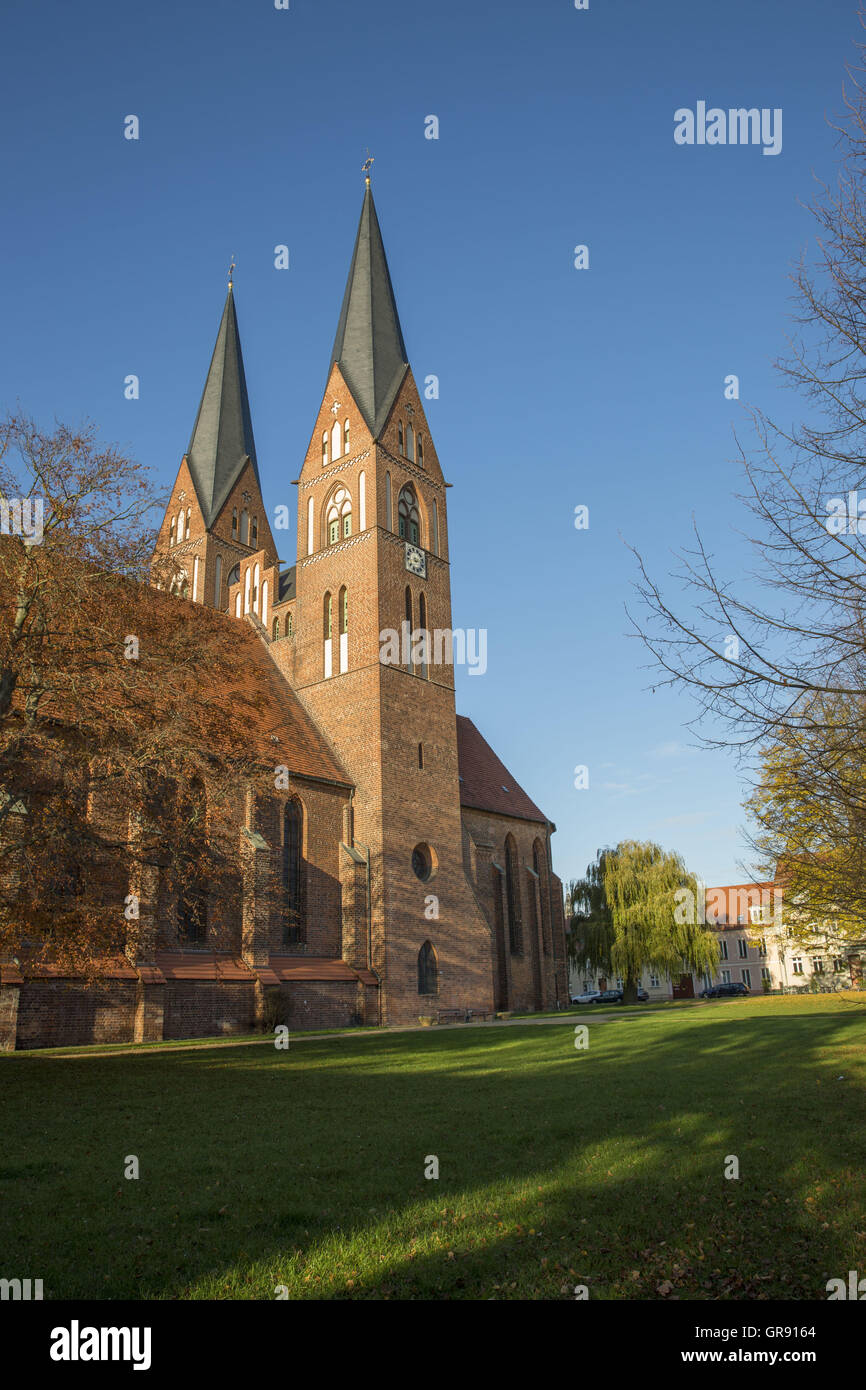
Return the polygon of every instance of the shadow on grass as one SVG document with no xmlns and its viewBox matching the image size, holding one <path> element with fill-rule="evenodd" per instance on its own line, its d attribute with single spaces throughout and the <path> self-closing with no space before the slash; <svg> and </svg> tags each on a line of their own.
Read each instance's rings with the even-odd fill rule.
<svg viewBox="0 0 866 1390">
<path fill-rule="evenodd" d="M 822 1298 L 826 1279 L 865 1265 L 866 1013 L 830 1003 L 798 1009 L 633 1017 L 591 1024 L 589 1050 L 575 1051 L 572 1025 L 411 1034 L 261 1053 L 261 1049 L 39 1062 L 2 1072 L 4 1127 L 0 1220 L 1 1275 L 44 1278 L 46 1297 L 272 1297 L 280 1284 L 294 1297 L 573 1298 L 575 1284 L 586 1284 L 593 1298 Z M 124 1162 L 131 1153 L 140 1159 L 140 1180 L 124 1181 Z M 739 1160 L 739 1179 L 723 1176 L 730 1155 Z M 439 1179 L 423 1177 L 430 1156 L 438 1158 Z"/>
</svg>

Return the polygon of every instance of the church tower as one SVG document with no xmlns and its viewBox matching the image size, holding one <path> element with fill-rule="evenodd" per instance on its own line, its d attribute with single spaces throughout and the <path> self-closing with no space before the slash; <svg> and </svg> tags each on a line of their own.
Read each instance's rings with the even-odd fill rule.
<svg viewBox="0 0 866 1390">
<path fill-rule="evenodd" d="M 320 727 L 324 729 L 356 786 L 346 848 L 370 856 L 371 963 L 382 979 L 385 1022 L 412 1022 L 431 1006 L 492 1008 L 492 945 L 490 928 L 464 871 L 453 669 L 451 662 L 451 606 L 445 481 L 406 349 L 368 177 L 324 395 L 298 483 L 298 544 L 292 684 Z M 419 634 L 436 630 L 448 637 L 427 645 Z M 436 983 L 438 1000 L 425 1002 L 423 984 Z"/>
<path fill-rule="evenodd" d="M 226 611 L 230 587 L 237 576 L 240 563 L 263 550 L 262 565 L 275 565 L 277 554 L 263 501 L 231 277 L 221 321 L 188 449 L 183 456 L 154 552 L 169 555 L 175 574 L 172 587 L 182 596 Z"/>
</svg>

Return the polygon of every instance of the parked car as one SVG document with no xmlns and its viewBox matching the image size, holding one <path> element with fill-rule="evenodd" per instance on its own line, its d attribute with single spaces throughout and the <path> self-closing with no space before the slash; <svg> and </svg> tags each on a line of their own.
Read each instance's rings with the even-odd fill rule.
<svg viewBox="0 0 866 1390">
<path fill-rule="evenodd" d="M 701 993 L 700 998 L 714 998 L 742 996 L 751 994 L 748 988 L 744 983 L 739 982 L 735 983 L 724 983 L 704 989 Z"/>
<path fill-rule="evenodd" d="M 592 1002 L 596 1004 L 605 1004 L 618 1003 L 622 1001 L 622 990 L 618 989 L 611 989 L 598 992 Z"/>
<path fill-rule="evenodd" d="M 594 1003 L 599 991 L 585 991 L 571 996 L 571 1004 L 583 1004 Z"/>
</svg>

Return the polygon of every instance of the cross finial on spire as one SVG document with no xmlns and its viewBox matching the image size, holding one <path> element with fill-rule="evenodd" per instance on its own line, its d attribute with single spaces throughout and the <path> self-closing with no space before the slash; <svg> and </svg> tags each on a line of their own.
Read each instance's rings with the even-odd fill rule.
<svg viewBox="0 0 866 1390">
<path fill-rule="evenodd" d="M 367 148 L 367 157 L 362 167 L 362 171 L 365 175 L 366 186 L 370 186 L 370 173 L 371 167 L 374 161 L 374 157 L 369 155 L 369 148 Z"/>
<path fill-rule="evenodd" d="M 233 286 L 233 273 L 236 266 L 234 256 L 232 256 L 230 268 L 229 273 L 228 283 L 228 287 L 230 290 Z"/>
</svg>

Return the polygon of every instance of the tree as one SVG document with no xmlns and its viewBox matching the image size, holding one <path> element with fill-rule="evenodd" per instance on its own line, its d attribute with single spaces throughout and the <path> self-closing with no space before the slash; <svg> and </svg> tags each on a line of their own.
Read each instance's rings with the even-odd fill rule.
<svg viewBox="0 0 866 1390">
<path fill-rule="evenodd" d="M 777 891 L 783 891 L 787 902 L 786 925 L 801 942 L 826 923 L 837 937 L 854 942 L 866 935 L 866 825 L 862 805 L 862 790 L 866 773 L 866 747 L 861 742 L 851 746 L 851 730 L 859 718 L 848 700 L 821 696 L 821 736 L 812 729 L 801 731 L 785 730 L 763 757 L 760 777 L 746 804 L 756 830 L 751 840 L 762 861 L 776 864 Z"/>
<path fill-rule="evenodd" d="M 22 950 L 58 961 L 77 974 L 95 972 L 101 959 L 125 947 L 140 899 L 152 899 L 157 880 L 169 887 L 184 929 L 195 933 L 204 897 L 218 908 L 237 891 L 237 780 L 249 771 L 249 731 L 265 689 L 263 673 L 245 670 L 242 686 L 233 652 L 237 639 L 222 615 L 162 594 L 147 582 L 155 537 L 147 521 L 157 501 L 141 466 L 98 442 L 96 428 L 43 430 L 22 415 L 0 421 L 0 832 L 0 959 Z M 159 559 L 149 578 L 168 589 L 175 569 L 170 555 Z"/>
<path fill-rule="evenodd" d="M 688 894 L 692 904 L 698 899 L 697 882 L 678 854 L 667 852 L 655 843 L 626 840 L 611 848 L 598 851 L 596 861 L 588 866 L 584 879 L 568 884 L 567 901 L 570 917 L 568 944 L 570 963 L 595 973 L 613 974 L 623 979 L 623 1002 L 635 1002 L 641 974 L 648 967 L 674 977 L 686 968 L 701 971 L 714 970 L 720 955 L 714 936 L 694 916 L 679 909 Z"/>
<path fill-rule="evenodd" d="M 757 521 L 750 538 L 757 563 L 753 575 L 733 581 L 725 578 L 696 526 L 694 548 L 680 553 L 677 574 L 683 588 L 683 607 L 667 598 L 640 558 L 638 587 L 646 616 L 634 625 L 661 671 L 661 683 L 677 683 L 696 697 L 696 727 L 703 743 L 735 749 L 757 786 L 747 805 L 759 814 L 755 847 L 762 852 L 761 874 L 772 876 L 780 852 L 823 866 L 820 874 L 800 877 L 805 909 L 817 913 L 832 896 L 843 913 L 859 914 L 862 891 L 852 897 L 866 819 L 866 782 L 845 770 L 858 765 L 866 740 L 866 95 L 855 72 L 844 95 L 846 117 L 836 129 L 843 154 L 837 187 L 821 186 L 811 208 L 817 224 L 817 262 L 812 266 L 804 255 L 793 277 L 800 307 L 788 357 L 776 364 L 788 383 L 803 392 L 816 413 L 790 432 L 757 410 L 751 412 L 756 444 L 749 452 L 737 444 L 746 484 L 741 499 Z M 810 804 L 820 816 L 804 840 L 801 814 Z M 814 886 L 838 874 L 830 895 Z M 789 813 L 795 818 L 786 832 L 783 816 Z"/>
</svg>

